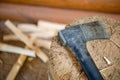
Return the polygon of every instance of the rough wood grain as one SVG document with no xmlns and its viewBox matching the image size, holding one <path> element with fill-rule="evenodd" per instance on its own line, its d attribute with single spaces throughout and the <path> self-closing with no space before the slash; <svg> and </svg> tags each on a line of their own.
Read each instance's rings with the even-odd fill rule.
<svg viewBox="0 0 120 80">
<path fill-rule="evenodd" d="M 117 42 L 115 43 L 119 44 L 120 42 L 120 36 L 119 32 L 120 26 L 120 21 L 117 21 L 113 19 L 106 17 L 101 17 L 95 16 L 93 17 L 89 17 L 83 18 L 79 20 L 75 21 L 67 26 L 68 28 L 71 25 L 81 24 L 83 23 L 87 23 L 92 21 L 99 20 L 103 22 L 107 29 L 111 37 L 110 39 L 112 39 L 114 41 L 113 43 L 111 40 L 97 40 L 91 41 L 87 43 L 87 48 L 89 52 L 96 64 L 105 80 L 120 80 L 120 53 L 120 49 L 114 42 Z M 52 45 L 50 51 L 50 55 L 49 68 L 52 74 L 54 79 L 57 80 L 87 80 L 87 78 L 84 73 L 81 67 L 76 59 L 72 53 L 67 49 L 62 46 L 61 45 L 60 41 L 58 37 L 55 37 L 53 40 Z M 103 57 L 107 57 L 111 62 L 111 65 L 106 64 L 106 62 Z"/>
</svg>

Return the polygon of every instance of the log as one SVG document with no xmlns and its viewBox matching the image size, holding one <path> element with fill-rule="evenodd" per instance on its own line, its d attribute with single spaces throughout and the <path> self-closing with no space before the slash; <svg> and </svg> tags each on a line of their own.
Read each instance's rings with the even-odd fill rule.
<svg viewBox="0 0 120 80">
<path fill-rule="evenodd" d="M 31 40 L 18 29 L 16 27 L 13 23 L 8 20 L 5 22 L 6 27 L 8 27 L 18 38 L 30 48 L 35 51 L 37 56 L 44 62 L 47 62 L 48 60 L 48 58 L 46 54 L 41 50 L 37 47 L 33 46 L 32 41 L 29 41 Z"/>
<path fill-rule="evenodd" d="M 73 22 L 67 26 L 65 27 L 69 27 L 73 25 L 81 24 L 90 22 L 98 20 L 102 21 L 107 29 L 110 35 L 110 40 L 97 40 L 91 41 L 87 43 L 87 48 L 90 54 L 94 61 L 101 73 L 104 79 L 105 80 L 119 80 L 120 78 L 119 69 L 120 71 L 120 48 L 118 46 L 120 42 L 120 21 L 115 20 L 111 18 L 106 17 L 92 16 L 93 17 L 88 17 L 77 20 Z M 77 60 L 74 56 L 69 50 L 62 46 L 60 40 L 58 36 L 55 36 L 51 45 L 51 48 L 49 54 L 50 54 L 49 67 L 51 73 L 54 79 L 55 80 L 87 80 L 87 78 L 83 70 L 82 69 L 81 65 L 79 64 Z M 108 65 L 104 59 L 105 56 L 111 63 L 109 64 Z M 114 42 L 110 41 L 113 40 Z M 112 30 L 111 28 L 112 26 Z"/>
<path fill-rule="evenodd" d="M 39 20 L 45 20 L 54 22 L 63 23 L 67 24 L 74 20 L 76 20 L 84 17 L 91 16 L 106 16 L 117 19 L 118 20 L 120 20 L 120 15 L 118 14 L 105 13 L 97 12 L 88 11 L 78 10 L 61 9 L 57 8 L 44 7 L 40 6 L 30 6 L 26 5 L 12 4 L 4 3 L 0 3 L 0 20 L 4 20 L 9 19 L 14 21 L 27 22 L 31 23 L 35 23 Z"/>
<path fill-rule="evenodd" d="M 120 4 L 119 6 L 120 2 L 119 0 L 99 0 L 101 1 L 97 0 L 88 0 L 90 1 L 82 0 L 69 0 L 65 1 L 59 0 L 44 0 L 46 1 L 42 0 L 28 0 L 30 1 L 26 0 L 16 0 L 18 1 L 14 0 L 0 0 L 3 2 L 15 3 L 19 4 L 17 3 L 21 4 L 19 3 L 24 4 L 38 5 L 43 6 L 56 7 L 63 8 L 76 9 L 89 10 L 100 11 L 107 12 L 120 13 Z"/>
</svg>

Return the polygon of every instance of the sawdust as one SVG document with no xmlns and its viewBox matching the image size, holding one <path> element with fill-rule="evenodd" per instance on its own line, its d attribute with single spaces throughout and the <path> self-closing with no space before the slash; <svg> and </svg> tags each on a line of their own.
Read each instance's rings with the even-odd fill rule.
<svg viewBox="0 0 120 80">
<path fill-rule="evenodd" d="M 79 20 L 75 21 L 72 23 L 67 25 L 67 27 L 72 26 L 70 25 L 75 25 L 79 24 L 86 23 L 98 20 L 102 21 L 106 27 L 111 37 L 110 40 L 97 40 L 91 41 L 87 43 L 87 48 L 91 56 L 95 62 L 101 73 L 105 80 L 120 80 L 120 21 L 117 21 L 113 19 L 106 17 L 95 16 L 93 17 L 89 17 L 83 18 Z M 56 80 L 87 80 L 87 78 L 80 65 L 77 61 L 73 54 L 67 49 L 62 46 L 61 45 L 60 41 L 58 37 L 55 37 L 53 40 L 52 45 L 50 51 L 50 55 L 49 68 L 51 72 L 51 73 L 55 79 Z M 111 65 L 106 64 L 106 63 L 103 57 L 106 57 L 111 61 Z"/>
</svg>

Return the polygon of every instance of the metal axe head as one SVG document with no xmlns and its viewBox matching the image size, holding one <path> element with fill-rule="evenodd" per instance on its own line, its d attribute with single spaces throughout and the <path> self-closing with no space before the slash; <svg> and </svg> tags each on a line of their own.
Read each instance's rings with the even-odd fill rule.
<svg viewBox="0 0 120 80">
<path fill-rule="evenodd" d="M 87 41 L 99 39 L 109 39 L 109 35 L 104 26 L 100 21 L 94 21 L 94 22 L 82 24 L 70 27 L 71 28 L 67 28 L 63 30 L 62 30 L 58 33 L 63 44 L 64 45 L 66 45 L 73 53 L 80 63 L 82 67 L 88 78 L 88 80 L 103 80 L 103 79 L 100 73 L 99 72 L 99 71 L 91 57 L 88 51 L 87 52 L 86 43 Z"/>
<path fill-rule="evenodd" d="M 103 22 L 98 21 L 94 21 L 94 22 L 82 24 L 73 26 L 69 28 L 67 28 L 63 30 L 60 31 L 59 34 L 61 40 L 63 44 L 64 45 L 65 45 L 70 42 L 73 41 L 71 42 L 76 41 L 86 43 L 87 41 L 99 39 L 109 39 L 109 35 L 106 29 L 102 23 Z"/>
</svg>

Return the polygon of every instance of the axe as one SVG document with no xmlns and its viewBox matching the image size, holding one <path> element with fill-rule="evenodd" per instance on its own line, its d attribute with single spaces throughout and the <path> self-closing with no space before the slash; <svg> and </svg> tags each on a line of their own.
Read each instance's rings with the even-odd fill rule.
<svg viewBox="0 0 120 80">
<path fill-rule="evenodd" d="M 98 21 L 94 21 L 94 22 L 87 23 L 74 26 L 72 26 L 69 28 L 67 28 L 63 30 L 61 30 L 58 34 L 63 45 L 68 47 L 72 52 L 75 56 L 81 65 L 83 70 L 84 70 L 85 73 L 88 78 L 88 80 L 103 80 L 103 78 L 94 62 L 89 53 L 86 47 L 86 43 L 89 41 L 99 39 L 109 39 L 109 35 L 104 26 L 102 23 L 103 22 Z"/>
</svg>

